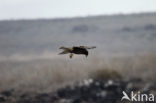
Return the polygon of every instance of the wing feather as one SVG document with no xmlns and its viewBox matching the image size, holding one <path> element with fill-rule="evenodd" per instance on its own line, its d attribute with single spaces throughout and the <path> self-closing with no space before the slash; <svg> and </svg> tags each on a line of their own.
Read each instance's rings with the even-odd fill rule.
<svg viewBox="0 0 156 103">
<path fill-rule="evenodd" d="M 95 46 L 80 46 L 80 48 L 91 49 L 93 49 L 97 47 Z"/>
</svg>

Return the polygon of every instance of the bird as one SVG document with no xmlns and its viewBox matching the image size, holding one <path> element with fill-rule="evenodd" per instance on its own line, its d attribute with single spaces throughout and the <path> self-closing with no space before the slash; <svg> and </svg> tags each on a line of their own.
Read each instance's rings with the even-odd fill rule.
<svg viewBox="0 0 156 103">
<path fill-rule="evenodd" d="M 64 54 L 68 54 L 69 53 L 70 54 L 69 57 L 72 58 L 74 54 L 85 55 L 87 58 L 88 54 L 89 54 L 87 49 L 93 49 L 97 47 L 95 46 L 80 46 L 66 47 L 62 46 L 58 49 L 60 49 L 64 50 L 60 53 L 59 54 L 59 55 Z"/>
</svg>

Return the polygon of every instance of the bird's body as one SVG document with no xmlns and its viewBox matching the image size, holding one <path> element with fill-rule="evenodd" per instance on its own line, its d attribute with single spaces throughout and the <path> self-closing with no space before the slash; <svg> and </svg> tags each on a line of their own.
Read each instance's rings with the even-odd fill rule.
<svg viewBox="0 0 156 103">
<path fill-rule="evenodd" d="M 73 47 L 72 53 L 79 54 L 84 54 L 88 55 L 88 51 L 84 48 L 78 47 Z"/>
<path fill-rule="evenodd" d="M 64 51 L 58 54 L 66 54 L 70 53 L 70 58 L 74 57 L 73 56 L 73 54 L 79 54 L 86 55 L 87 58 L 88 54 L 88 50 L 86 49 L 92 49 L 97 47 L 93 46 L 89 47 L 87 46 L 75 46 L 71 48 L 64 47 L 60 47 L 60 49 L 64 49 L 62 50 Z"/>
</svg>

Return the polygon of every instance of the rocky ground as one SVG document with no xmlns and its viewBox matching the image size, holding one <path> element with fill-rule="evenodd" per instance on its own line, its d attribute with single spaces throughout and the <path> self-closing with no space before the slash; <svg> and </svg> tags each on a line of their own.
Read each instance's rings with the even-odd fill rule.
<svg viewBox="0 0 156 103">
<path fill-rule="evenodd" d="M 24 93 L 19 96 L 15 96 L 14 90 L 10 90 L 2 91 L 0 94 L 0 103 L 121 103 L 121 99 L 123 96 L 122 92 L 125 91 L 128 95 L 132 91 L 136 92 L 141 91 L 139 92 L 148 94 L 153 93 L 155 96 L 156 94 L 156 83 L 149 83 L 142 81 L 144 80 L 139 79 L 119 80 L 100 80 L 86 79 L 71 86 L 71 85 L 59 89 L 55 92 L 45 93 L 37 93 L 33 95 L 31 95 L 28 93 Z M 124 101 L 124 103 L 128 102 L 130 101 Z"/>
</svg>

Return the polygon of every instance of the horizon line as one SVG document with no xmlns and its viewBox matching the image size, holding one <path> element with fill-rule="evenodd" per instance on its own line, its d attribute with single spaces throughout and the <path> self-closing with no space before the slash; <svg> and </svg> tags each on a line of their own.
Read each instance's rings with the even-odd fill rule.
<svg viewBox="0 0 156 103">
<path fill-rule="evenodd" d="M 125 15 L 123 16 L 133 15 L 148 14 L 155 14 L 156 12 L 156 11 L 144 11 L 140 12 L 132 12 L 128 13 L 130 12 L 127 13 L 123 12 L 113 13 L 99 14 L 93 14 L 81 15 L 69 16 L 65 16 L 51 17 L 31 17 L 21 18 L 23 17 L 17 18 L 12 18 L 0 19 L 0 21 L 12 21 L 27 20 L 45 20 L 54 19 L 52 20 L 59 19 L 67 19 L 82 18 L 92 17 L 105 16 L 114 16 Z"/>
</svg>

